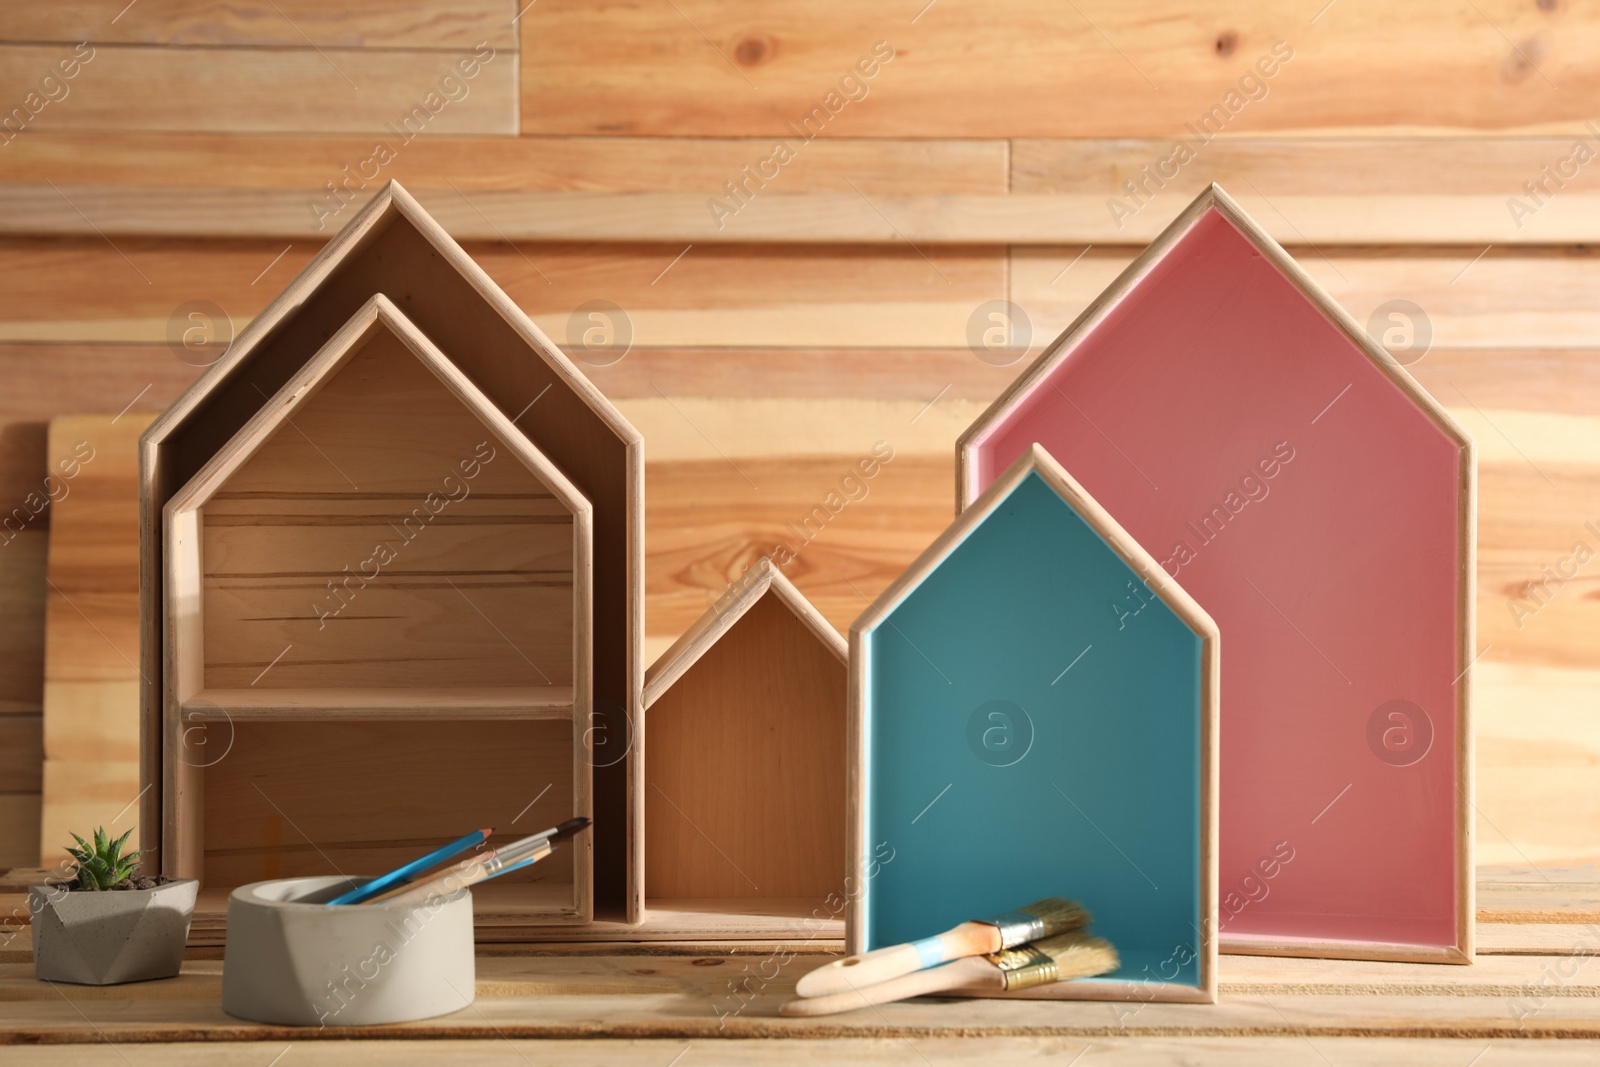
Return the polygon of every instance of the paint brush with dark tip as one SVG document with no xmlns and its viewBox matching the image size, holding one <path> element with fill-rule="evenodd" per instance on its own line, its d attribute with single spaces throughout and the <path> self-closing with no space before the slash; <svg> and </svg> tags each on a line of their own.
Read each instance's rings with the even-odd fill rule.
<svg viewBox="0 0 1600 1067">
<path fill-rule="evenodd" d="M 366 903 L 385 903 L 394 902 L 419 903 L 435 897 L 447 896 L 478 883 L 535 863 L 550 855 L 555 849 L 557 842 L 570 838 L 588 827 L 592 821 L 584 816 L 565 821 L 557 826 L 464 861 L 427 880 L 403 886 L 374 898 Z"/>
</svg>

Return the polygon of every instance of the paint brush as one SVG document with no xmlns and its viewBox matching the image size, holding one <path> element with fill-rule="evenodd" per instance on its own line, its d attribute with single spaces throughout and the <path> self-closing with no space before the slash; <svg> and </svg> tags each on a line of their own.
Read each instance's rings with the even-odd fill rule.
<svg viewBox="0 0 1600 1067">
<path fill-rule="evenodd" d="M 330 905 L 347 905 L 361 903 L 405 883 L 430 868 L 482 843 L 493 834 L 493 828 L 484 828 L 468 834 L 440 848 L 355 888 L 327 902 Z"/>
<path fill-rule="evenodd" d="M 1091 916 L 1080 904 L 1052 896 L 998 916 L 965 922 L 942 934 L 833 961 L 801 977 L 795 989 L 799 997 L 825 996 L 851 991 L 962 958 L 993 953 L 1088 925 Z"/>
<path fill-rule="evenodd" d="M 1080 929 L 992 954 L 970 957 L 847 992 L 795 999 L 780 1005 L 781 1016 L 823 1016 L 901 1000 L 959 989 L 1013 991 L 1073 979 L 1103 974 L 1116 969 L 1120 962 L 1111 944 Z"/>
<path fill-rule="evenodd" d="M 566 821 L 555 827 L 516 841 L 490 852 L 471 857 L 427 879 L 398 887 L 371 899 L 368 903 L 408 902 L 418 903 L 437 896 L 447 896 L 469 886 L 547 857 L 554 849 L 555 842 L 569 838 L 591 825 L 587 817 L 577 817 Z"/>
</svg>

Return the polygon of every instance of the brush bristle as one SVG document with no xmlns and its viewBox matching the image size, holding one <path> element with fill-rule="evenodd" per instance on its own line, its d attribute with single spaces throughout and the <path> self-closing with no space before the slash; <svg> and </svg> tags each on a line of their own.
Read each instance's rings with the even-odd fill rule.
<svg viewBox="0 0 1600 1067">
<path fill-rule="evenodd" d="M 1101 975 L 1117 969 L 1120 963 L 1117 953 L 1110 943 L 1083 930 L 1073 931 L 1034 942 L 1033 947 L 1051 957 L 1055 962 L 1059 981 Z"/>
<path fill-rule="evenodd" d="M 1042 899 L 1019 909 L 1036 917 L 1044 924 L 1046 936 L 1080 928 L 1089 924 L 1091 917 L 1086 908 L 1076 902 L 1057 897 L 1051 897 Z"/>
<path fill-rule="evenodd" d="M 569 838 L 589 826 L 592 821 L 586 817 L 578 817 L 564 821 L 558 826 L 550 838 L 552 842 Z"/>
</svg>

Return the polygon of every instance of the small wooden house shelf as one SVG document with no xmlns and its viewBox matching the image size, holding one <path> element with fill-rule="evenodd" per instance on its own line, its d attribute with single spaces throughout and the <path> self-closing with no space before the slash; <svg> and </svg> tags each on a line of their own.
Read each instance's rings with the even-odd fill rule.
<svg viewBox="0 0 1600 1067">
<path fill-rule="evenodd" d="M 1442 407 L 1218 187 L 1203 192 L 965 433 L 958 445 L 958 504 L 967 504 L 1035 442 L 1047 448 L 1216 620 L 1229 644 L 1222 764 L 1227 798 L 1221 829 L 1223 951 L 1465 963 L 1471 961 L 1474 911 L 1471 691 L 1474 642 L 1475 467 L 1473 442 Z M 1285 840 L 1297 857 L 1264 887 L 1261 868 Z"/>
<path fill-rule="evenodd" d="M 592 513 L 589 501 L 497 407 L 384 296 L 373 296 L 164 506 L 166 636 L 164 781 L 168 869 L 217 889 L 263 878 L 330 873 L 375 874 L 411 857 L 422 843 L 489 823 L 507 834 L 526 815 L 528 831 L 592 811 L 586 736 L 590 728 Z M 519 904 L 525 921 L 588 922 L 593 912 L 587 835 L 549 861 L 485 890 Z M 226 750 L 189 744 L 196 728 Z"/>
<path fill-rule="evenodd" d="M 1047 998 L 1212 1001 L 1216 994 L 1216 846 L 1219 637 L 1215 624 L 1048 454 L 1036 446 L 1024 452 L 851 627 L 850 688 L 851 875 L 848 947 L 855 952 L 933 935 L 968 919 L 998 914 L 1050 895 L 1081 901 L 1093 915 L 1095 931 L 1116 946 L 1122 966 L 1109 976 L 1038 987 L 1021 995 Z"/>
<path fill-rule="evenodd" d="M 647 746 L 645 815 L 647 928 L 661 918 L 696 927 L 703 937 L 738 928 L 757 915 L 767 936 L 834 939 L 841 935 L 845 873 L 845 757 L 847 646 L 842 638 L 768 558 L 762 558 L 653 665 L 646 677 L 643 702 Z"/>
<path fill-rule="evenodd" d="M 608 921 L 637 922 L 642 904 L 642 750 L 631 730 L 642 687 L 643 462 L 641 437 L 608 401 L 405 190 L 390 182 L 235 339 L 227 352 L 151 425 L 140 443 L 142 843 L 168 875 L 192 865 L 194 844 L 165 840 L 162 814 L 182 807 L 167 791 L 164 769 L 176 760 L 164 720 L 168 692 L 180 693 L 178 712 L 203 722 L 225 714 L 238 728 L 278 730 L 297 717 L 383 720 L 390 727 L 429 736 L 430 720 L 527 720 L 528 730 L 560 730 L 568 709 L 590 699 L 594 724 L 586 735 L 593 786 L 594 898 Z M 527 679 L 522 658 L 488 654 L 466 678 L 440 678 L 426 661 L 397 651 L 391 662 L 346 674 L 334 682 L 291 652 L 259 681 L 255 676 L 292 638 L 271 649 L 272 627 L 251 625 L 210 635 L 213 653 L 235 638 L 244 644 L 208 662 L 203 680 L 166 678 L 172 646 L 162 620 L 196 613 L 164 603 L 169 559 L 162 512 L 326 345 L 379 292 L 391 300 L 491 407 L 566 477 L 592 508 L 592 691 L 567 696 L 572 681 Z M 405 642 L 428 646 L 448 639 L 443 629 L 475 623 L 496 642 L 494 633 L 475 612 L 472 618 L 440 614 L 406 629 Z M 205 606 L 210 617 L 244 620 L 257 612 L 219 587 Z M 360 491 L 341 481 L 324 517 L 331 531 L 344 521 L 338 508 L 361 508 Z M 521 647 L 525 637 L 494 610 L 499 591 L 461 587 Z M 402 437 L 409 413 L 395 412 L 391 423 L 377 428 L 387 437 Z M 402 635 L 376 620 L 367 623 L 375 645 Z M 335 562 L 358 570 L 366 554 Z M 523 648 L 542 667 L 542 652 Z M 521 920 L 507 911 L 505 930 Z M 378 596 L 367 589 L 355 603 Z"/>
</svg>

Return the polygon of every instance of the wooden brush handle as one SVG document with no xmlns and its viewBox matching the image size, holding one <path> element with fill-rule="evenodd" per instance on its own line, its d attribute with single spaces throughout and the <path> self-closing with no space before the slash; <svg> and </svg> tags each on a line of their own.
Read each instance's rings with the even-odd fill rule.
<svg viewBox="0 0 1600 1067">
<path fill-rule="evenodd" d="M 820 996 L 799 998 L 786 1002 L 780 1008 L 780 1015 L 799 1017 L 830 1015 L 860 1008 L 958 988 L 1005 988 L 1005 977 L 996 965 L 982 956 L 974 956 L 846 992 Z"/>
<path fill-rule="evenodd" d="M 801 997 L 819 997 L 850 992 L 929 968 L 957 959 L 1000 951 L 1000 931 L 992 924 L 973 921 L 964 923 L 943 934 L 913 942 L 886 947 L 831 962 L 801 977 L 796 986 L 796 994 Z"/>
</svg>

